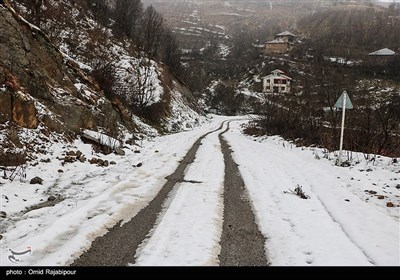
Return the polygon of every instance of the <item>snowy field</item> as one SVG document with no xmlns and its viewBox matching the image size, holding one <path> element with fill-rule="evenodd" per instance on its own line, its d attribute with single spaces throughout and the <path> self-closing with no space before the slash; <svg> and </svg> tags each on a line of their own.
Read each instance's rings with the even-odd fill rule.
<svg viewBox="0 0 400 280">
<path fill-rule="evenodd" d="M 360 162 L 349 167 L 338 167 L 334 165 L 334 157 L 324 158 L 323 150 L 296 147 L 278 137 L 253 137 L 242 135 L 240 126 L 244 121 L 232 121 L 230 131 L 225 134 L 246 185 L 260 231 L 267 237 L 265 246 L 268 259 L 272 265 L 399 265 L 400 207 L 400 163 L 393 163 L 392 159 L 381 157 L 374 161 L 367 161 L 360 155 L 356 157 Z M 70 147 L 55 144 L 47 149 L 51 150 L 50 162 L 27 168 L 27 180 L 20 181 L 18 177 L 13 182 L 0 178 L 1 196 L 1 211 L 6 212 L 7 218 L 1 218 L 1 265 L 68 265 L 83 251 L 87 249 L 94 238 L 105 233 L 107 228 L 122 220 L 127 221 L 152 200 L 165 182 L 165 177 L 173 172 L 188 150 L 200 136 L 219 127 L 222 121 L 234 118 L 216 116 L 206 124 L 190 131 L 155 138 L 142 142 L 140 146 L 125 147 L 126 156 L 95 154 L 90 146 L 76 140 Z M 193 163 L 186 170 L 185 181 L 177 184 L 167 202 L 164 210 L 150 236 L 139 248 L 135 265 L 218 265 L 219 243 L 222 228 L 224 163 L 217 136 L 223 129 L 204 138 Z M 81 162 L 67 163 L 63 166 L 57 158 L 66 150 L 79 150 L 89 159 L 93 157 L 116 162 L 105 167 Z M 9 261 L 10 249 L 18 252 L 25 251 L 29 246 L 33 253 L 19 256 L 19 263 Z M 289 192 L 299 184 L 310 199 L 302 199 Z M 27 211 L 32 206 L 47 201 L 52 195 L 56 205 Z M 43 179 L 43 185 L 30 185 L 29 180 L 37 175 Z M 387 207 L 389 201 L 395 207 Z"/>
<path fill-rule="evenodd" d="M 363 161 L 352 167 L 336 167 L 333 160 L 322 159 L 323 152 L 315 149 L 296 148 L 278 137 L 259 138 L 251 139 L 240 134 L 240 129 L 237 123 L 233 123 L 231 132 L 227 133 L 227 139 L 233 149 L 233 154 L 248 190 L 250 199 L 254 207 L 261 232 L 267 237 L 266 250 L 272 265 L 399 265 L 400 241 L 399 207 L 400 203 L 400 164 L 391 164 L 391 159 L 382 157 L 379 164 Z M 299 185 L 310 199 L 302 199 L 289 192 Z M 367 194 L 364 190 L 374 190 L 376 194 Z M 398 207 L 387 207 L 387 202 L 391 202 Z M 378 195 L 383 195 L 385 199 L 378 199 Z M 320 159 L 315 158 L 318 151 Z"/>
</svg>

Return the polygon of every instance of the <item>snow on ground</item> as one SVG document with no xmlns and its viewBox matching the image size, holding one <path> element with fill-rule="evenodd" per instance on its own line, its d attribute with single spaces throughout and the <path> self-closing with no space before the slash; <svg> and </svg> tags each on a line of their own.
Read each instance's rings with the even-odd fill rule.
<svg viewBox="0 0 400 280">
<path fill-rule="evenodd" d="M 139 90 L 143 90 L 145 96 L 144 99 L 148 100 L 147 105 L 159 102 L 164 94 L 164 90 L 159 77 L 162 75 L 162 69 L 156 65 L 157 63 L 146 58 L 135 58 L 127 54 L 123 48 L 115 45 L 113 52 L 114 54 L 118 54 L 119 60 L 116 64 L 116 77 L 117 81 L 113 88 L 120 94 L 124 94 L 128 96 L 132 96 L 132 88 L 135 88 Z"/>
<path fill-rule="evenodd" d="M 339 57 L 324 57 L 325 60 L 333 63 L 337 63 L 339 64 L 352 66 L 353 65 L 357 65 L 363 62 L 361 61 L 363 60 L 348 60 L 347 58 Z"/>
<path fill-rule="evenodd" d="M 77 65 L 78 65 L 80 69 L 84 70 L 91 71 L 94 69 L 88 65 L 85 64 L 73 58 L 67 54 L 68 52 L 66 45 L 65 47 L 61 46 L 60 48 L 60 52 L 63 57 L 65 62 L 67 61 L 71 61 Z"/>
<path fill-rule="evenodd" d="M 80 132 L 84 135 L 90 137 L 96 141 L 101 144 L 109 147 L 113 149 L 117 147 L 122 147 L 122 143 L 119 140 L 104 134 L 94 131 L 86 129 L 84 129 Z"/>
<path fill-rule="evenodd" d="M 358 163 L 346 168 L 334 166 L 333 160 L 324 159 L 322 150 L 314 148 L 297 148 L 278 137 L 254 138 L 242 135 L 239 123 L 231 122 L 231 131 L 224 135 L 232 147 L 234 157 L 248 190 L 249 199 L 253 205 L 261 232 L 267 237 L 265 246 L 268 257 L 272 265 L 399 265 L 400 207 L 386 207 L 386 203 L 391 202 L 396 206 L 400 206 L 400 163 L 390 163 L 388 158 L 381 157 L 373 162 L 360 159 Z M 24 179 L 11 181 L 0 178 L 1 198 L 1 211 L 6 212 L 7 218 L 1 218 L 0 230 L 1 238 L 0 265 L 69 265 L 73 259 L 90 246 L 91 241 L 121 220 L 127 221 L 154 198 L 165 182 L 165 177 L 171 174 L 194 142 L 204 133 L 217 128 L 223 120 L 232 118 L 215 116 L 208 123 L 190 131 L 143 140 L 139 146 L 124 145 L 125 156 L 95 154 L 91 147 L 78 140 L 71 144 L 49 143 L 45 148 L 49 153 L 37 159 L 38 165 L 28 167 L 26 171 L 28 181 L 36 175 L 44 179 L 43 185 L 31 185 Z M 218 265 L 219 241 L 222 225 L 222 199 L 224 167 L 216 132 L 204 138 L 194 162 L 186 171 L 185 181 L 176 185 L 157 224 L 148 240 L 143 244 L 137 254 L 137 265 Z M 104 167 L 78 162 L 62 164 L 57 158 L 62 158 L 66 150 L 79 150 L 88 158 L 95 157 L 117 163 Z M 19 252 L 26 250 L 29 245 L 33 249 L 32 255 L 19 256 L 20 262 L 16 264 L 9 261 L 10 249 Z M 29 207 L 46 202 L 51 195 L 56 199 L 54 205 L 33 210 Z M 299 184 L 310 199 L 302 199 L 290 192 Z M 49 158 L 50 162 L 40 162 Z"/>
<path fill-rule="evenodd" d="M 171 94 L 170 113 L 171 113 L 165 121 L 165 126 L 168 131 L 175 132 L 185 130 L 189 130 L 195 127 L 204 122 L 204 117 L 199 114 L 189 107 L 183 100 L 182 96 L 179 91 L 175 90 Z"/>
<path fill-rule="evenodd" d="M 199 23 L 198 22 L 194 22 L 186 20 L 182 20 L 183 23 L 186 23 L 194 25 L 199 25 Z"/>
<path fill-rule="evenodd" d="M 185 174 L 184 182 L 175 185 L 174 193 L 169 199 L 170 203 L 158 224 L 153 230 L 151 237 L 137 254 L 138 258 L 135 265 L 157 266 L 192 266 L 217 265 L 220 248 L 219 242 L 222 231 L 223 203 L 224 162 L 217 133 L 212 133 L 205 138 L 196 155 L 194 163 L 190 165 Z"/>
<path fill-rule="evenodd" d="M 143 122 L 138 116 L 132 115 L 132 119 L 136 126 L 138 127 L 139 131 L 141 131 L 143 132 L 141 136 L 144 138 L 160 136 L 157 130 L 153 127 Z"/>
<path fill-rule="evenodd" d="M 213 26 L 224 31 L 226 30 L 226 27 L 221 25 L 215 25 Z"/>
<path fill-rule="evenodd" d="M 229 55 L 230 51 L 230 47 L 225 45 L 221 43 L 218 46 L 219 50 L 219 54 L 222 59 L 224 59 Z"/>
<path fill-rule="evenodd" d="M 257 92 L 253 91 L 246 87 L 245 88 L 241 88 L 237 90 L 237 92 L 242 94 L 246 96 L 253 97 L 261 100 L 265 100 L 265 93 L 261 92 Z"/>
<path fill-rule="evenodd" d="M 233 16 L 240 17 L 244 17 L 246 16 L 237 13 L 225 12 L 221 12 L 219 13 L 213 13 L 210 15 L 214 15 L 219 16 L 217 15 L 226 16 Z"/>
<path fill-rule="evenodd" d="M 363 199 L 365 194 L 362 189 L 370 189 L 373 182 L 379 183 L 384 177 L 386 183 L 392 180 L 400 180 L 398 164 L 393 170 L 373 167 L 371 172 L 366 172 L 364 168 L 345 168 L 335 166 L 331 160 L 317 160 L 314 153 L 300 148 L 294 148 L 289 145 L 279 146 L 273 140 L 260 143 L 240 134 L 239 125 L 234 125 L 233 132 L 227 133 L 227 139 L 232 147 L 235 161 L 239 164 L 239 169 L 249 192 L 249 198 L 253 204 L 261 232 L 267 237 L 266 246 L 267 253 L 272 265 L 400 265 L 399 256 L 399 238 L 400 234 L 399 221 L 399 207 L 394 208 L 390 213 Z M 286 193 L 289 189 L 293 190 L 298 184 L 310 198 L 306 200 L 290 193 Z M 391 191 L 398 194 L 391 196 L 399 202 L 399 191 L 391 186 Z M 391 185 L 399 182 L 395 181 Z"/>
<path fill-rule="evenodd" d="M 165 182 L 165 177 L 173 172 L 192 144 L 204 133 L 219 126 L 221 120 L 215 117 L 212 121 L 200 128 L 196 128 L 191 131 L 159 137 L 141 142 L 141 148 L 133 146 L 124 149 L 127 154 L 122 157 L 112 154 L 106 156 L 94 153 L 90 145 L 85 144 L 78 140 L 69 145 L 56 143 L 47 147 L 48 153 L 37 160 L 50 158 L 50 162 L 28 167 L 26 171 L 27 180 L 39 175 L 44 181 L 42 185 L 31 185 L 25 180 L 20 181 L 18 176 L 13 182 L 0 178 L 1 196 L 1 211 L 6 212 L 7 218 L 1 218 L 0 234 L 2 235 L 0 257 L 0 265 L 67 265 L 81 252 L 88 248 L 92 240 L 106 232 L 106 228 L 112 226 L 121 219 L 129 220 L 154 197 Z M 62 158 L 65 150 L 79 150 L 89 159 L 93 157 L 116 162 L 116 164 L 105 167 L 78 162 L 62 164 L 56 157 Z M 9 250 L 20 252 L 25 250 L 29 245 L 32 249 L 32 254 L 20 256 L 20 262 L 15 264 L 8 260 Z M 57 198 L 55 206 L 28 211 L 27 208 L 44 202 L 51 196 Z M 137 149 L 141 153 L 134 153 Z M 134 167 L 140 163 L 141 167 Z"/>
</svg>

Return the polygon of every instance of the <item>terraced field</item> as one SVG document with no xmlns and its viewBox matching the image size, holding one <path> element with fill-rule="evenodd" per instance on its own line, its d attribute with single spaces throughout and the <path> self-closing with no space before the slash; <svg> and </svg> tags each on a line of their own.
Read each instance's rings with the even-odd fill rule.
<svg viewBox="0 0 400 280">
<path fill-rule="evenodd" d="M 211 41 L 229 45 L 236 32 L 244 30 L 255 34 L 259 39 L 260 43 L 270 40 L 274 34 L 283 30 L 296 28 L 295 23 L 299 18 L 308 14 L 314 10 L 322 7 L 309 3 L 300 5 L 286 1 L 282 3 L 270 2 L 244 1 L 185 1 L 181 0 L 167 1 L 162 1 L 144 0 L 145 5 L 153 5 L 164 17 L 166 22 L 173 30 L 181 44 L 182 49 L 200 49 L 206 47 Z"/>
</svg>

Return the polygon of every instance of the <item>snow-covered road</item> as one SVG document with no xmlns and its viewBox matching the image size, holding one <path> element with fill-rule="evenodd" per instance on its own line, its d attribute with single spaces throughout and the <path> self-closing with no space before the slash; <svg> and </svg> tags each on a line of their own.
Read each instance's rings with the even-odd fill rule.
<svg viewBox="0 0 400 280">
<path fill-rule="evenodd" d="M 218 255 L 220 251 L 219 238 L 221 236 L 223 208 L 223 200 L 222 196 L 224 179 L 224 163 L 217 131 L 204 138 L 193 163 L 188 166 L 183 182 L 177 183 L 173 195 L 169 197 L 169 204 L 159 221 L 150 238 L 143 245 L 137 254 L 136 265 L 214 265 L 218 264 Z"/>
<path fill-rule="evenodd" d="M 233 151 L 233 159 L 237 163 L 251 202 L 259 229 L 266 238 L 265 247 L 270 265 L 399 265 L 400 244 L 399 207 L 389 208 L 363 190 L 375 187 L 396 205 L 400 203 L 400 191 L 396 187 L 400 182 L 400 164 L 377 166 L 367 162 L 353 168 L 336 167 L 333 162 L 326 159 L 317 159 L 313 150 L 280 145 L 282 141 L 272 137 L 263 140 L 250 138 L 241 133 L 240 124 L 246 121 L 231 121 L 231 128 L 224 136 Z M 129 150 L 124 158 L 109 154 L 106 159 L 117 161 L 117 165 L 101 168 L 86 164 L 76 163 L 64 166 L 64 172 L 57 174 L 57 164 L 44 165 L 28 170 L 28 179 L 34 175 L 58 174 L 46 179 L 44 185 L 32 190 L 33 186 L 22 182 L 3 183 L 1 211 L 7 211 L 7 218 L 3 220 L 1 246 L 1 265 L 68 265 L 89 246 L 96 237 L 107 232 L 107 228 L 122 220 L 126 223 L 152 200 L 166 181 L 165 177 L 172 174 L 187 152 L 201 135 L 218 127 L 225 120 L 233 120 L 227 117 L 215 117 L 210 123 L 196 130 L 156 138 L 143 144 L 140 155 Z M 186 169 L 183 182 L 178 182 L 171 193 L 155 226 L 137 251 L 134 265 L 218 265 L 223 218 L 224 161 L 217 133 L 212 133 L 203 139 L 194 161 Z M 25 198 L 32 197 L 31 205 L 55 191 L 65 199 L 54 206 L 23 212 L 29 202 Z M 19 263 L 11 263 L 8 258 L 9 250 L 22 251 L 28 246 L 32 246 L 32 254 L 21 256 Z M 299 184 L 311 199 L 303 199 L 284 191 L 293 190 Z M 76 142 L 76 146 L 87 155 L 91 152 L 88 145 Z M 144 164 L 139 168 L 132 166 L 139 162 Z M 368 167 L 372 172 L 360 172 Z M 18 203 L 23 196 L 26 201 Z"/>
</svg>

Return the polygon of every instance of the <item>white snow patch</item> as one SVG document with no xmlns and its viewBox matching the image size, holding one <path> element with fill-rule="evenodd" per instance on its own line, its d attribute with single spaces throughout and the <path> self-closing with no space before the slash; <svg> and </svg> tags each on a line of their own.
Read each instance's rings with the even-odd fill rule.
<svg viewBox="0 0 400 280">
<path fill-rule="evenodd" d="M 252 91 L 248 88 L 239 88 L 241 89 L 237 89 L 236 92 L 240 93 L 246 96 L 253 97 L 261 100 L 265 100 L 265 93 L 256 92 Z"/>
<path fill-rule="evenodd" d="M 346 65 L 353 66 L 351 65 L 356 65 L 362 63 L 362 60 L 350 60 L 346 58 L 340 57 L 324 57 L 324 59 L 333 63 L 336 63 Z"/>
<path fill-rule="evenodd" d="M 175 132 L 185 130 L 190 130 L 204 122 L 205 118 L 191 108 L 186 104 L 183 101 L 181 94 L 177 91 L 173 91 L 171 94 L 171 104 L 170 102 L 171 115 L 167 119 L 165 125 L 168 131 Z"/>
<path fill-rule="evenodd" d="M 225 45 L 221 43 L 218 46 L 219 50 L 219 54 L 222 58 L 226 58 L 229 55 L 230 51 L 230 47 Z"/>
<path fill-rule="evenodd" d="M 220 12 L 222 13 L 211 14 L 213 15 L 217 15 L 230 16 L 245 17 L 244 15 L 236 13 L 228 12 Z"/>
<path fill-rule="evenodd" d="M 90 71 L 94 70 L 89 66 L 81 62 L 74 59 L 67 54 L 68 53 L 62 52 L 60 49 L 60 53 L 63 55 L 64 59 L 68 61 L 68 60 L 71 61 L 79 66 L 80 69 Z"/>
<path fill-rule="evenodd" d="M 99 144 L 107 146 L 111 148 L 121 147 L 122 145 L 121 141 L 118 140 L 114 138 L 99 132 L 94 131 L 86 129 L 82 129 L 81 134 L 87 137 L 88 137 L 95 139 Z"/>
</svg>

